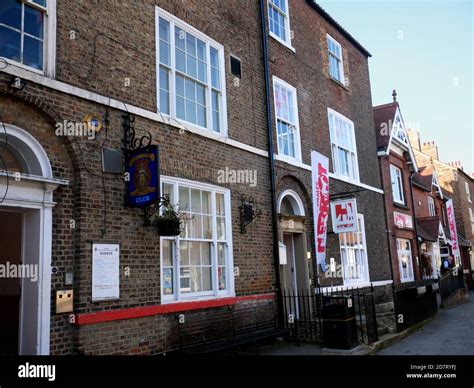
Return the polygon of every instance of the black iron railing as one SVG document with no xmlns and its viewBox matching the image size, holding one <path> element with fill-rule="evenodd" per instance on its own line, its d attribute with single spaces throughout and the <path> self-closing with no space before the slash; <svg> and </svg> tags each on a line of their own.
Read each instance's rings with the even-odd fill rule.
<svg viewBox="0 0 474 388">
<path fill-rule="evenodd" d="M 464 276 L 462 268 L 453 268 L 441 276 L 439 280 L 439 284 L 441 299 L 442 301 L 450 296 L 459 289 L 463 289 L 465 286 L 464 280 Z"/>
<path fill-rule="evenodd" d="M 350 297 L 354 306 L 357 329 L 358 343 L 370 344 L 378 340 L 376 315 L 374 293 L 373 287 L 366 287 L 364 288 L 346 288 L 342 289 L 328 288 L 317 288 L 313 290 L 283 290 L 283 299 L 284 311 L 286 319 L 286 327 L 290 333 L 290 337 L 295 340 L 312 341 L 322 342 L 324 340 L 323 323 L 323 298 L 326 296 L 343 296 Z"/>
</svg>

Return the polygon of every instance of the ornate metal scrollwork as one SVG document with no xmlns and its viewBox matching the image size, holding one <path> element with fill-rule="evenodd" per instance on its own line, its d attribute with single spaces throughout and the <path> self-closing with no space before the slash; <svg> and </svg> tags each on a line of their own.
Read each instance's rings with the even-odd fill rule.
<svg viewBox="0 0 474 388">
<path fill-rule="evenodd" d="M 246 227 L 258 217 L 262 214 L 261 210 L 257 208 L 256 204 L 252 196 L 247 199 L 246 196 L 242 194 L 241 197 L 241 205 L 239 206 L 240 214 L 240 223 L 241 233 L 244 234 L 247 232 Z"/>
<path fill-rule="evenodd" d="M 150 145 L 152 141 L 152 137 L 151 133 L 145 130 L 138 130 L 144 133 L 143 137 L 137 136 L 137 133 L 133 125 L 135 121 L 135 116 L 129 113 L 122 115 L 122 125 L 124 132 L 123 144 L 125 149 L 135 150 L 136 149 L 146 147 Z"/>
</svg>

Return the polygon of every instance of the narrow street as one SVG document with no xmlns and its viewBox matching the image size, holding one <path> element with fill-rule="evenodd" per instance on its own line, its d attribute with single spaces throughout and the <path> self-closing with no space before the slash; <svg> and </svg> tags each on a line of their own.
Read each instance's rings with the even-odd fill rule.
<svg viewBox="0 0 474 388">
<path fill-rule="evenodd" d="M 401 341 L 377 353 L 379 355 L 474 355 L 474 338 L 471 334 L 474 328 L 474 292 L 470 292 L 470 302 L 462 304 L 451 309 L 440 311 L 433 321 L 415 333 L 405 338 Z"/>
</svg>

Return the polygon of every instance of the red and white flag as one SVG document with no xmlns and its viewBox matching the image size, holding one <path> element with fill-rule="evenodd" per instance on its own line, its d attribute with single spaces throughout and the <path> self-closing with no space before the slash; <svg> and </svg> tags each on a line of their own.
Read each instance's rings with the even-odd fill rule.
<svg viewBox="0 0 474 388">
<path fill-rule="evenodd" d="M 325 271 L 326 249 L 326 242 L 327 226 L 329 214 L 329 173 L 328 169 L 329 165 L 329 159 L 325 156 L 315 151 L 312 151 L 311 156 L 312 180 L 313 211 L 315 234 L 316 256 L 316 263 L 322 266 L 322 270 Z"/>
</svg>

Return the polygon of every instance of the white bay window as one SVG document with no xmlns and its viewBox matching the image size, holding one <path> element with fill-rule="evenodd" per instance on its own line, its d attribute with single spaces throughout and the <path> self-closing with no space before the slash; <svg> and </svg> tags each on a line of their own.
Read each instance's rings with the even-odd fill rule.
<svg viewBox="0 0 474 388">
<path fill-rule="evenodd" d="M 342 265 L 343 269 L 343 278 L 345 284 L 368 281 L 368 273 L 367 254 L 365 234 L 364 218 L 362 214 L 358 214 L 358 230 L 354 232 L 340 233 L 339 238 Z"/>
<path fill-rule="evenodd" d="M 358 181 L 359 179 L 358 160 L 355 137 L 354 126 L 353 122 L 337 112 L 328 108 L 328 119 L 331 143 L 332 161 L 334 174 L 348 178 L 352 180 Z"/>
<path fill-rule="evenodd" d="M 414 279 L 413 262 L 412 257 L 411 244 L 409 240 L 401 239 L 397 239 L 397 251 L 399 264 L 400 278 L 400 282 L 406 282 L 413 281 Z"/>
<path fill-rule="evenodd" d="M 216 133 L 225 134 L 226 130 L 225 79 L 223 60 L 224 51 L 222 46 L 197 30 L 170 14 L 157 7 L 156 11 L 157 29 L 157 61 L 158 65 L 157 74 L 158 108 L 161 113 L 181 122 L 186 122 Z"/>
<path fill-rule="evenodd" d="M 161 237 L 161 284 L 163 301 L 172 301 L 233 295 L 232 250 L 230 209 L 230 192 L 226 189 L 180 179 L 162 177 L 162 192 L 164 196 L 169 196 L 170 202 L 179 208 L 182 220 L 182 233 L 177 237 Z"/>
</svg>

